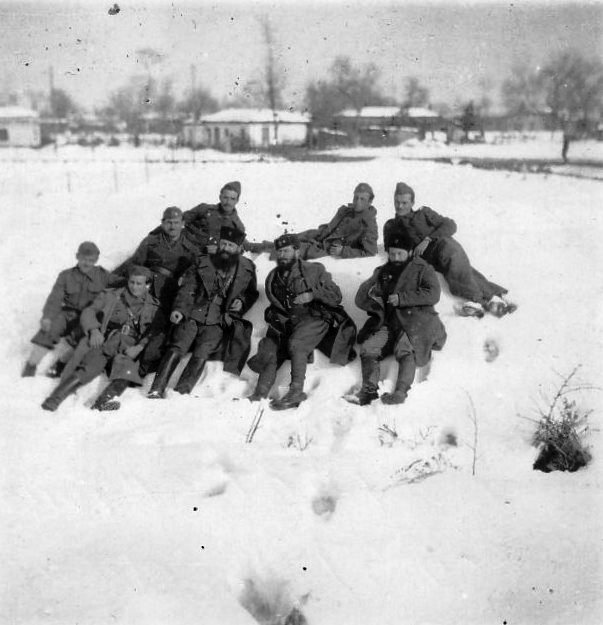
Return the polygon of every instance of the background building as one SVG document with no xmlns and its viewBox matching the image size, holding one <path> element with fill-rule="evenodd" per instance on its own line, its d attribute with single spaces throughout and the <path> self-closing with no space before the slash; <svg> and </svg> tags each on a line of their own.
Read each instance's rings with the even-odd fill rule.
<svg viewBox="0 0 603 625">
<path fill-rule="evenodd" d="M 13 106 L 8 107 L 0 107 L 0 146 L 23 147 L 38 147 L 41 142 L 40 123 L 38 113 L 29 109 Z"/>
<path fill-rule="evenodd" d="M 310 121 L 307 115 L 285 111 L 273 111 L 269 109 L 227 109 L 204 116 L 197 122 L 186 122 L 182 130 L 184 143 L 193 147 L 210 147 L 227 151 L 280 146 L 301 146 L 307 144 L 308 130 Z"/>
</svg>

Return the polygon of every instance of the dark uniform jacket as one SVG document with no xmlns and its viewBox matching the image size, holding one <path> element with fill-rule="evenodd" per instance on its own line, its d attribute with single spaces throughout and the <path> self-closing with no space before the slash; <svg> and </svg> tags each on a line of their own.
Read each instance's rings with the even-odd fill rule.
<svg viewBox="0 0 603 625">
<path fill-rule="evenodd" d="M 376 255 L 377 251 L 378 229 L 376 219 L 376 210 L 372 205 L 359 213 L 355 211 L 351 204 L 340 206 L 330 223 L 319 226 L 318 234 L 315 238 L 327 251 L 331 242 L 338 240 L 342 241 L 343 247 L 341 258 L 352 258 L 372 256 Z"/>
<path fill-rule="evenodd" d="M 438 238 L 452 237 L 457 229 L 456 223 L 451 219 L 441 215 L 429 207 L 423 206 L 404 215 L 395 217 L 387 221 L 384 226 L 383 237 L 386 250 L 392 235 L 398 235 L 410 247 L 414 248 L 426 237 L 433 239 L 431 246 Z"/>
<path fill-rule="evenodd" d="M 434 308 L 440 297 L 440 288 L 436 274 L 433 268 L 421 258 L 412 258 L 401 271 L 389 294 L 398 294 L 400 303 L 388 316 L 387 296 L 382 291 L 382 273 L 389 270 L 388 264 L 376 268 L 371 278 L 360 285 L 355 300 L 356 305 L 369 313 L 369 318 L 358 334 L 359 343 L 363 341 L 386 324 L 400 333 L 406 333 L 414 351 L 417 366 L 423 366 L 429 362 L 431 350 L 441 350 L 446 340 L 445 329 Z"/>
<path fill-rule="evenodd" d="M 55 317 L 63 310 L 80 312 L 93 301 L 106 286 L 110 275 L 102 266 L 94 266 L 88 274 L 84 273 L 76 266 L 60 272 L 43 309 L 43 317 L 51 319 Z"/>
<path fill-rule="evenodd" d="M 229 214 L 225 213 L 220 204 L 210 204 L 202 203 L 182 214 L 186 225 L 186 229 L 190 234 L 191 238 L 201 251 L 205 253 L 207 245 L 211 242 L 217 243 L 220 237 L 220 231 L 223 226 L 235 228 L 245 233 L 245 227 L 238 215 L 236 208 Z"/>
<path fill-rule="evenodd" d="M 265 312 L 265 319 L 274 334 L 280 337 L 283 348 L 286 352 L 286 341 L 292 329 L 292 324 L 306 316 L 324 319 L 331 327 L 328 334 L 317 347 L 334 363 L 344 365 L 354 359 L 356 355 L 353 349 L 356 337 L 356 326 L 340 304 L 342 297 L 340 289 L 334 282 L 330 274 L 321 263 L 298 260 L 294 265 L 288 277 L 286 298 L 283 297 L 283 289 L 279 286 L 277 268 L 273 269 L 266 278 L 265 289 L 270 305 Z M 307 304 L 301 306 L 293 304 L 293 300 L 298 294 L 311 291 L 315 299 Z"/>
<path fill-rule="evenodd" d="M 162 333 L 166 324 L 157 299 L 147 292 L 143 298 L 136 298 L 130 294 L 126 287 L 104 290 L 82 313 L 80 321 L 83 330 L 87 336 L 81 340 L 73 356 L 62 375 L 63 379 L 74 370 L 89 349 L 88 334 L 94 329 L 99 329 L 105 337 L 105 341 L 101 349 L 106 356 L 114 359 L 110 379 L 126 379 L 137 384 L 143 383 L 138 372 L 138 364 L 124 354 L 125 350 L 134 345 L 146 346 L 152 337 Z"/>
<path fill-rule="evenodd" d="M 196 266 L 190 268 L 183 277 L 181 286 L 173 305 L 173 310 L 181 312 L 186 319 L 192 319 L 202 324 L 207 321 L 208 308 L 218 297 L 222 316 L 222 323 L 225 333 L 223 352 L 216 357 L 224 362 L 224 370 L 239 375 L 249 354 L 252 326 L 248 320 L 242 318 L 258 298 L 256 270 L 254 263 L 241 255 L 232 276 L 216 290 L 218 275 L 209 255 L 200 256 Z M 243 305 L 241 311 L 229 314 L 231 324 L 226 323 L 224 316 L 235 299 L 240 299 Z"/>
<path fill-rule="evenodd" d="M 179 278 L 194 262 L 200 251 L 183 231 L 177 241 L 172 241 L 160 228 L 159 231 L 151 233 L 142 241 L 133 255 L 114 270 L 111 284 L 116 286 L 122 285 L 127 277 L 129 268 L 135 265 L 139 265 L 149 268 L 153 273 L 151 288 L 151 294 L 159 299 L 163 303 L 167 300 L 170 304 L 177 291 Z"/>
</svg>

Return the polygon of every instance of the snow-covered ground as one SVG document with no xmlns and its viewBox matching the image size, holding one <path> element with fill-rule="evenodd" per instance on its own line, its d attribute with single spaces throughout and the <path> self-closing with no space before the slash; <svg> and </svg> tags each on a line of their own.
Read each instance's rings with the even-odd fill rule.
<svg viewBox="0 0 603 625">
<path fill-rule="evenodd" d="M 601 432 L 602 392 L 581 392 L 573 397 L 590 415 L 592 464 L 574 474 L 532 471 L 536 450 L 530 443 L 537 408 L 553 396 L 560 379 L 580 363 L 579 379 L 599 386 L 603 349 L 603 311 L 601 182 L 552 176 L 490 171 L 400 159 L 400 151 L 387 150 L 371 161 L 326 163 L 243 160 L 230 156 L 222 162 L 156 163 L 70 162 L 23 157 L 23 162 L 4 161 L 0 174 L 3 282 L 4 331 L 0 342 L 2 409 L 2 543 L 1 622 L 13 624 L 148 625 L 253 624 L 264 602 L 283 615 L 298 605 L 310 625 L 598 624 L 603 613 Z M 453 298 L 444 290 L 438 309 L 448 332 L 448 345 L 436 355 L 428 381 L 415 385 L 405 405 L 354 407 L 340 398 L 360 382 L 359 363 L 334 368 L 319 354 L 308 372 L 309 399 L 296 410 L 277 413 L 266 410 L 252 444 L 244 443 L 257 406 L 245 401 L 257 377 L 246 368 L 240 379 L 223 373 L 219 363 L 210 364 L 193 396 L 150 402 L 144 390 L 128 389 L 119 413 L 98 413 L 88 408 L 105 381 L 98 379 L 67 400 L 56 414 L 41 411 L 40 404 L 56 383 L 43 375 L 48 359 L 33 380 L 18 377 L 45 298 L 58 271 L 72 264 L 78 242 L 92 238 L 102 250 L 100 262 L 109 269 L 122 260 L 158 221 L 164 208 L 215 200 L 223 181 L 242 181 L 240 212 L 252 239 L 260 240 L 327 221 L 360 180 L 373 185 L 380 228 L 391 215 L 394 184 L 402 179 L 416 188 L 417 200 L 457 220 L 459 239 L 480 271 L 508 287 L 520 310 L 508 317 L 478 320 L 453 316 Z M 345 306 L 359 324 L 365 316 L 352 305 L 357 286 L 385 256 L 374 259 L 323 261 L 343 290 Z M 249 316 L 254 323 L 254 349 L 263 332 L 264 293 Z M 486 362 L 483 344 L 490 339 L 500 346 L 499 358 Z M 395 363 L 385 360 L 383 390 L 392 388 Z M 272 265 L 265 254 L 255 259 L 261 283 Z M 283 393 L 289 379 L 284 365 L 274 391 Z M 506 145 L 504 154 L 514 157 L 516 146 Z"/>
</svg>

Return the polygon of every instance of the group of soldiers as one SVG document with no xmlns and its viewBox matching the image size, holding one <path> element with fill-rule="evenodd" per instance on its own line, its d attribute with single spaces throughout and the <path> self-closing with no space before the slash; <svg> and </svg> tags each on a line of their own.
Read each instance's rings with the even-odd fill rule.
<svg viewBox="0 0 603 625">
<path fill-rule="evenodd" d="M 222 360 L 225 371 L 239 375 L 246 364 L 259 375 L 250 402 L 268 398 L 281 365 L 289 359 L 292 377 L 287 393 L 270 401 L 274 410 L 294 408 L 307 398 L 304 389 L 306 370 L 317 347 L 334 363 L 345 365 L 355 358 L 358 343 L 363 380 L 359 391 L 345 399 L 364 406 L 379 398 L 380 361 L 393 354 L 399 365 L 394 391 L 380 395 L 384 404 L 404 403 L 418 367 L 429 365 L 432 351 L 443 349 L 446 331 L 434 307 L 441 295 L 436 271 L 443 273 L 452 294 L 462 298 L 461 314 L 480 317 L 487 312 L 499 317 L 516 309 L 505 298 L 507 291 L 474 269 L 461 245 L 453 239 L 457 224 L 427 207 L 414 208 L 414 190 L 405 183 L 397 183 L 394 195 L 395 217 L 387 221 L 382 234 L 388 261 L 375 269 L 372 276 L 360 285 L 354 303 L 369 316 L 360 332 L 342 305 L 342 292 L 323 265 L 312 260 L 327 256 L 350 259 L 377 255 L 378 231 L 373 189 L 365 182 L 355 186 L 352 203 L 341 206 L 329 223 L 297 234 L 285 232 L 274 241 L 247 242 L 245 229 L 236 209 L 242 189 L 236 180 L 221 187 L 218 204 L 203 203 L 185 212 L 176 207 L 165 208 L 160 226 L 146 235 L 132 256 L 110 272 L 97 265 L 100 252 L 93 242 L 84 242 L 77 248 L 77 265 L 60 273 L 44 307 L 41 322 L 22 376 L 34 376 L 41 359 L 63 339 L 68 347 L 46 373 L 61 380 L 41 408 L 54 412 L 65 398 L 106 371 L 110 382 L 93 403 L 94 410 L 118 410 L 119 398 L 128 386 L 142 385 L 145 374 L 156 373 L 147 397 L 161 400 L 181 360 L 192 353 L 173 390 L 188 395 L 199 381 L 208 360 Z M 268 327 L 255 355 L 249 359 L 253 324 L 244 317 L 259 297 L 255 264 L 243 254 L 269 252 L 276 264 L 264 281 L 269 305 L 263 314 Z"/>
</svg>

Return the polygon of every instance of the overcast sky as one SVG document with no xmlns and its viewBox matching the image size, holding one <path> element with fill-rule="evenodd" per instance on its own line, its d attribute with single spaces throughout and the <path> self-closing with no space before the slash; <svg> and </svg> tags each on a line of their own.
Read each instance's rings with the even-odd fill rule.
<svg viewBox="0 0 603 625">
<path fill-rule="evenodd" d="M 127 82 L 129 77 L 146 71 L 139 49 L 152 48 L 161 55 L 150 70 L 155 77 L 173 76 L 178 95 L 191 85 L 191 64 L 196 66 L 197 83 L 205 86 L 220 99 L 260 73 L 265 52 L 257 16 L 270 15 L 276 39 L 275 53 L 286 73 L 286 104 L 301 109 L 306 83 L 327 74 L 328 67 L 337 55 L 349 55 L 356 64 L 375 62 L 382 71 L 381 84 L 386 94 L 401 97 L 405 77 L 415 75 L 430 89 L 433 101 L 467 100 L 478 95 L 480 78 L 489 77 L 496 85 L 507 76 L 514 61 L 527 60 L 535 67 L 557 52 L 573 47 L 588 56 L 602 56 L 603 2 L 537 3 L 520 0 L 504 3 L 448 2 L 322 2 L 314 4 L 291 0 L 268 2 L 155 2 L 145 3 L 117 0 L 121 10 L 113 16 L 108 13 L 113 1 L 67 2 L 41 1 L 28 3 L 0 0 L 0 86 L 11 89 L 48 88 L 48 69 L 52 65 L 55 86 L 66 90 L 80 103 L 88 107 L 105 103 L 107 91 Z"/>
</svg>

